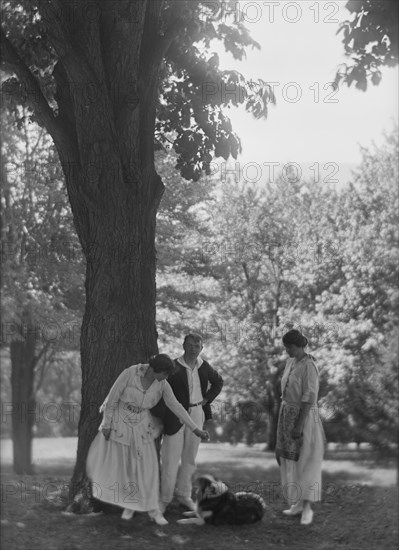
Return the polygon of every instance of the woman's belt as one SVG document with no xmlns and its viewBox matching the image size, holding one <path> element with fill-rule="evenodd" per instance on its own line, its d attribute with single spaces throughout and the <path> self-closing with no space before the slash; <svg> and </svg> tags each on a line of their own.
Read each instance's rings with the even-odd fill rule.
<svg viewBox="0 0 399 550">
<path fill-rule="evenodd" d="M 142 412 L 144 409 L 135 406 L 128 403 L 125 404 L 125 405 L 127 409 L 131 412 L 138 414 Z"/>
</svg>

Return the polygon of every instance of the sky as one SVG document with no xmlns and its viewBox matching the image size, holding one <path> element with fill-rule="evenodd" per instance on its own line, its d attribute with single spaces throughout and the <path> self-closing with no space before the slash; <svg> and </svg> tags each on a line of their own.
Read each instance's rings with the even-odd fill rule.
<svg viewBox="0 0 399 550">
<path fill-rule="evenodd" d="M 241 138 L 243 150 L 239 159 L 241 163 L 258 163 L 260 167 L 268 163 L 279 163 L 282 167 L 287 163 L 297 163 L 303 167 L 304 173 L 315 174 L 317 170 L 328 179 L 337 179 L 341 181 L 348 176 L 348 170 L 359 163 L 361 159 L 360 145 L 366 147 L 383 141 L 383 132 L 392 129 L 394 120 L 398 121 L 398 69 L 384 69 L 381 83 L 377 86 L 370 85 L 365 93 L 353 87 L 341 86 L 335 93 L 329 83 L 333 82 L 338 65 L 346 60 L 340 35 L 336 35 L 340 22 L 350 17 L 343 0 L 335 2 L 303 0 L 299 2 L 243 1 L 237 2 L 244 14 L 246 25 L 251 35 L 261 46 L 261 50 L 248 49 L 245 61 L 237 61 L 220 46 L 215 45 L 214 49 L 219 55 L 221 69 L 237 69 L 247 78 L 255 81 L 259 78 L 273 84 L 278 105 L 270 105 L 268 120 L 256 120 L 242 108 L 228 110 L 234 129 Z M 255 177 L 255 171 L 248 170 L 248 178 Z"/>
</svg>

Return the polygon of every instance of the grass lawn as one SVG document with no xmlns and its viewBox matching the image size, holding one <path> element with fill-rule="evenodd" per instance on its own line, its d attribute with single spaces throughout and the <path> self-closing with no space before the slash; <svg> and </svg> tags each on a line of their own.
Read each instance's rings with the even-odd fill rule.
<svg viewBox="0 0 399 550">
<path fill-rule="evenodd" d="M 120 513 L 88 515 L 70 515 L 63 513 L 64 500 L 68 493 L 68 484 L 73 467 L 76 448 L 76 438 L 59 439 L 38 439 L 34 441 L 34 459 L 37 473 L 33 476 L 16 476 L 11 469 L 11 449 L 9 441 L 2 441 L 2 485 L 1 550 L 78 550 L 126 550 L 176 549 L 203 550 L 269 550 L 279 549 L 312 550 L 338 549 L 357 550 L 390 550 L 398 546 L 398 498 L 396 464 L 387 462 L 375 462 L 368 454 L 351 451 L 327 453 L 323 471 L 323 501 L 315 506 L 315 519 L 311 526 L 301 526 L 298 518 L 287 518 L 280 513 L 286 507 L 279 486 L 279 471 L 273 455 L 256 448 L 209 443 L 201 445 L 198 461 L 198 471 L 211 473 L 227 482 L 233 490 L 252 490 L 262 495 L 267 505 L 267 512 L 261 523 L 245 526 L 181 526 L 175 522 L 182 516 L 178 504 L 172 503 L 165 514 L 170 524 L 161 528 L 150 522 L 147 514 L 138 514 L 129 522 L 119 519 Z"/>
</svg>

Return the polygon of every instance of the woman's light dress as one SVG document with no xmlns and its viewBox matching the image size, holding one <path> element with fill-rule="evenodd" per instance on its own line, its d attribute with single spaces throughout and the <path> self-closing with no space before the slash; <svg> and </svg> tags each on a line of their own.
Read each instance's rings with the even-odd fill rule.
<svg viewBox="0 0 399 550">
<path fill-rule="evenodd" d="M 282 389 L 282 405 L 280 411 L 277 435 L 276 455 L 280 466 L 283 495 L 291 505 L 301 500 L 317 501 L 321 500 L 321 469 L 325 446 L 325 437 L 317 405 L 319 386 L 319 374 L 316 364 L 310 356 L 306 355 L 300 361 L 290 358 L 287 362 L 281 383 Z M 291 434 L 294 424 L 300 413 L 300 406 L 303 402 L 313 404 L 305 420 L 303 431 L 303 437 L 299 440 L 293 440 Z"/>
<path fill-rule="evenodd" d="M 144 390 L 141 380 L 149 366 L 140 364 L 125 369 L 115 382 L 100 410 L 103 414 L 103 420 L 89 450 L 86 466 L 87 473 L 92 483 L 93 496 L 102 501 L 137 511 L 150 511 L 159 509 L 159 467 L 154 438 L 159 435 L 161 428 L 156 418 L 152 416 L 149 410 L 163 397 L 166 404 L 182 421 L 192 429 L 200 428 L 194 423 L 183 407 L 176 399 L 170 386 L 166 380 L 154 380 L 148 389 Z M 101 432 L 101 428 L 111 428 L 111 434 L 108 442 Z"/>
</svg>

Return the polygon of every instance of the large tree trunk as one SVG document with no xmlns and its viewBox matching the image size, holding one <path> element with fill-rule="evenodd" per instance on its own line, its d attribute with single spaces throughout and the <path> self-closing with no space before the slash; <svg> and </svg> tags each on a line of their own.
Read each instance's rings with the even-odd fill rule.
<svg viewBox="0 0 399 550">
<path fill-rule="evenodd" d="M 86 305 L 81 334 L 82 382 L 82 406 L 79 424 L 79 437 L 77 459 L 72 481 L 74 486 L 81 487 L 86 485 L 85 462 L 89 447 L 97 432 L 100 421 L 99 409 L 113 382 L 123 369 L 137 362 L 146 362 L 151 354 L 157 353 L 157 336 L 155 328 L 155 249 L 154 242 L 155 220 L 155 208 L 151 213 L 138 211 L 136 201 L 123 192 L 124 187 L 121 181 L 119 190 L 114 188 L 115 196 L 120 195 L 120 202 L 115 214 L 107 216 L 102 223 L 95 224 L 97 231 L 97 241 L 87 253 L 86 286 Z"/>
<path fill-rule="evenodd" d="M 32 457 L 32 431 L 36 415 L 34 391 L 35 344 L 35 334 L 33 326 L 27 325 L 24 340 L 18 340 L 12 341 L 10 345 L 11 367 L 11 382 L 13 413 L 12 418 L 13 462 L 13 469 L 18 474 L 33 474 Z"/>
<path fill-rule="evenodd" d="M 155 224 L 156 213 L 163 191 L 163 185 L 154 168 L 154 132 L 160 70 L 165 53 L 179 31 L 179 2 L 165 2 L 161 0 L 81 0 L 77 2 L 63 2 L 59 0 L 44 0 L 40 6 L 40 14 L 58 61 L 54 67 L 56 114 L 52 109 L 34 77 L 20 59 L 12 45 L 6 38 L 7 57 L 21 79 L 32 92 L 29 96 L 39 123 L 45 126 L 53 138 L 64 173 L 75 226 L 87 262 L 86 281 L 86 306 L 81 334 L 82 400 L 77 459 L 72 481 L 72 496 L 77 496 L 87 485 L 85 463 L 88 449 L 97 431 L 100 420 L 98 409 L 117 376 L 129 365 L 146 360 L 158 350 L 155 324 Z"/>
<path fill-rule="evenodd" d="M 62 4 L 62 17 L 49 3 L 45 21 L 52 29 L 52 40 L 60 59 L 53 72 L 57 87 L 56 98 L 59 110 L 57 126 L 52 133 L 64 173 L 75 225 L 86 260 L 86 305 L 81 334 L 82 400 L 77 457 L 70 494 L 75 498 L 70 507 L 74 511 L 86 511 L 88 503 L 85 464 L 88 450 L 98 430 L 100 419 L 99 408 L 113 383 L 122 370 L 135 363 L 147 361 L 150 355 L 158 352 L 155 319 L 156 288 L 155 223 L 157 211 L 164 187 L 154 167 L 154 132 L 160 68 L 164 53 L 173 37 L 159 35 L 159 18 L 163 3 L 159 0 L 134 2 L 119 0 L 117 13 L 114 2 L 98 2 L 93 18 L 85 16 L 94 6 L 92 2 Z"/>
</svg>

